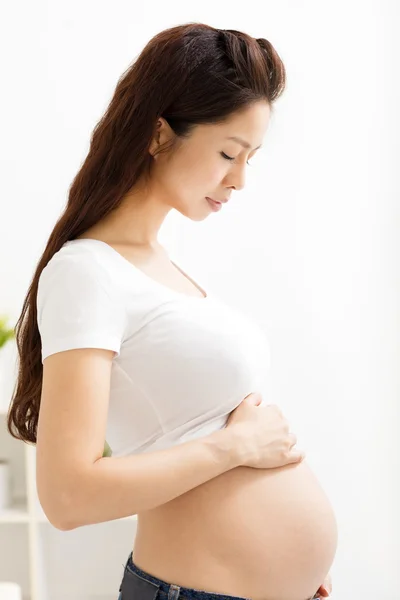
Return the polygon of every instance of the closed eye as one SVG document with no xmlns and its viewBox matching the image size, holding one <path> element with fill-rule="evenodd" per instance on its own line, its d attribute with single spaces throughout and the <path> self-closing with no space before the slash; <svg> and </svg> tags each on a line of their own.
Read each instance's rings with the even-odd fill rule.
<svg viewBox="0 0 400 600">
<path fill-rule="evenodd" d="M 224 159 L 231 161 L 233 161 L 236 159 L 233 157 L 231 157 L 227 155 L 223 152 L 219 153 L 222 155 Z M 253 166 L 247 161 L 246 164 L 249 166 Z"/>
</svg>

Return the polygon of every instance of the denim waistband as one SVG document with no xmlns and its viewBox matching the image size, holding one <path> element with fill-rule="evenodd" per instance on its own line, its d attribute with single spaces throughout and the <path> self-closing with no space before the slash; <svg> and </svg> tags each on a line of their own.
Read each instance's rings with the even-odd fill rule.
<svg viewBox="0 0 400 600">
<path fill-rule="evenodd" d="M 189 588 L 166 582 L 140 569 L 133 561 L 133 552 L 131 551 L 126 562 L 122 581 L 119 590 L 123 600 L 163 600 L 252 600 L 247 598 Z M 312 600 L 319 597 L 317 594 L 308 600 Z"/>
</svg>

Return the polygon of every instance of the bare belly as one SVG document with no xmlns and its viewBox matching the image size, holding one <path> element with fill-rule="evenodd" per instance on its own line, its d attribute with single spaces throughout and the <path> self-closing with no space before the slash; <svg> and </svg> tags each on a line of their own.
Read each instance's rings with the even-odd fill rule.
<svg viewBox="0 0 400 600">
<path fill-rule="evenodd" d="M 160 507 L 139 514 L 132 558 L 139 568 L 169 583 L 200 590 L 260 600 L 307 600 L 313 596 L 328 573 L 333 562 L 337 545 L 337 524 L 330 502 L 308 464 L 304 459 L 302 463 L 274 469 L 254 469 L 242 466 L 231 470 L 215 478 Z"/>
</svg>

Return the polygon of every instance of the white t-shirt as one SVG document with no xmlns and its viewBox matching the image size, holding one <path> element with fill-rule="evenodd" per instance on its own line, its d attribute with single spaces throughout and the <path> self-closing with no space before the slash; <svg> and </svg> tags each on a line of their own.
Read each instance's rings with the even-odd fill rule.
<svg viewBox="0 0 400 600">
<path fill-rule="evenodd" d="M 197 297 L 175 291 L 151 278 L 105 242 L 90 239 L 68 241 L 51 259 L 40 275 L 37 299 L 37 316 L 42 348 L 42 361 L 51 354 L 75 348 L 103 348 L 115 351 L 112 367 L 106 438 L 114 457 L 157 450 L 207 435 L 225 427 L 228 416 L 248 394 L 266 389 L 270 363 L 270 349 L 266 336 L 251 318 L 232 308 L 207 291 L 207 297 Z M 272 402 L 264 396 L 263 403 Z"/>
</svg>

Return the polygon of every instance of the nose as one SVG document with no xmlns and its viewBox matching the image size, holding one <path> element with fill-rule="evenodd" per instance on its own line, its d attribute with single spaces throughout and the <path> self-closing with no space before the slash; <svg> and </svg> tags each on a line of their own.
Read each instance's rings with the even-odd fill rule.
<svg viewBox="0 0 400 600">
<path fill-rule="evenodd" d="M 228 183 L 224 186 L 233 189 L 231 190 L 242 190 L 245 185 L 245 168 L 240 168 L 239 164 L 236 169 L 232 169 L 228 176 L 227 175 Z"/>
</svg>

